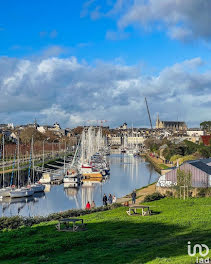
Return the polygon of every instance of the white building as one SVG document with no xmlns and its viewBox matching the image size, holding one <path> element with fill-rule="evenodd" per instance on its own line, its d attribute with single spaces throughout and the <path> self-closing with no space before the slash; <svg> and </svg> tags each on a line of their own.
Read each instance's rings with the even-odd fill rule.
<svg viewBox="0 0 211 264">
<path fill-rule="evenodd" d="M 204 131 L 200 129 L 196 129 L 192 128 L 194 129 L 188 129 L 187 131 L 187 135 L 191 137 L 199 137 L 204 135 Z"/>
</svg>

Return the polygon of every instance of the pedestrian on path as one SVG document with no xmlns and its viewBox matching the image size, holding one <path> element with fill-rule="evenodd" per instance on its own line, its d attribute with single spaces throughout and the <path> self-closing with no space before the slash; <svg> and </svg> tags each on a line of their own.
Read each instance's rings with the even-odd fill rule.
<svg viewBox="0 0 211 264">
<path fill-rule="evenodd" d="M 116 197 L 114 194 L 113 197 L 112 203 L 116 203 L 117 198 Z"/>
<path fill-rule="evenodd" d="M 95 202 L 93 201 L 92 200 L 91 207 L 91 208 L 95 208 L 96 206 Z"/>
<path fill-rule="evenodd" d="M 89 200 L 86 205 L 86 210 L 90 210 L 90 205 Z"/>
<path fill-rule="evenodd" d="M 112 196 L 113 195 L 109 194 L 108 201 L 109 204 L 112 204 Z"/>
<path fill-rule="evenodd" d="M 104 194 L 103 199 L 103 205 L 106 206 L 107 206 L 107 198 L 106 194 Z"/>
<path fill-rule="evenodd" d="M 132 203 L 135 204 L 136 200 L 136 190 L 133 190 L 132 195 L 131 193 L 132 199 Z"/>
</svg>

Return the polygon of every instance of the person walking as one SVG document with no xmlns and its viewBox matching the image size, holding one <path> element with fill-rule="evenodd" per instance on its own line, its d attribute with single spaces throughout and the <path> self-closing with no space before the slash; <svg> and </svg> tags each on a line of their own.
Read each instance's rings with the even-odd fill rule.
<svg viewBox="0 0 211 264">
<path fill-rule="evenodd" d="M 86 205 L 86 210 L 90 210 L 90 206 L 91 208 L 89 201 L 88 201 Z"/>
<path fill-rule="evenodd" d="M 113 195 L 109 194 L 108 201 L 109 204 L 112 204 L 112 196 Z"/>
<path fill-rule="evenodd" d="M 117 198 L 116 197 L 114 194 L 112 201 L 112 203 L 116 203 Z"/>
<path fill-rule="evenodd" d="M 103 205 L 106 206 L 107 206 L 107 198 L 106 194 L 104 194 L 103 199 Z"/>
<path fill-rule="evenodd" d="M 93 201 L 92 200 L 91 207 L 91 208 L 95 208 L 96 206 L 95 202 Z"/>
<path fill-rule="evenodd" d="M 131 193 L 132 199 L 132 203 L 135 204 L 136 200 L 136 190 L 133 190 L 132 195 Z"/>
</svg>

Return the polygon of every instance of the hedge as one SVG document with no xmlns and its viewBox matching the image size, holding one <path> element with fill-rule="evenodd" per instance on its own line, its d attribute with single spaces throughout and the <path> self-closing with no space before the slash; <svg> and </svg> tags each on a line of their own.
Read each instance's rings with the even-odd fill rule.
<svg viewBox="0 0 211 264">
<path fill-rule="evenodd" d="M 30 226 L 41 223 L 42 222 L 46 222 L 54 220 L 60 220 L 66 218 L 73 217 L 77 217 L 96 212 L 105 211 L 113 209 L 122 206 L 121 204 L 116 203 L 111 205 L 110 205 L 103 207 L 104 206 L 94 208 L 90 210 L 78 209 L 74 209 L 56 213 L 53 213 L 47 216 L 42 216 L 26 217 L 20 216 L 4 217 L 0 217 L 0 230 L 7 229 L 16 229 L 20 227 L 26 226 Z"/>
</svg>

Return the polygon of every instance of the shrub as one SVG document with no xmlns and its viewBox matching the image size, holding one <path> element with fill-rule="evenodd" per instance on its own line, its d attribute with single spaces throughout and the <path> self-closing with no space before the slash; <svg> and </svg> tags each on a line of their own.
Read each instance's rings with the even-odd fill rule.
<svg viewBox="0 0 211 264">
<path fill-rule="evenodd" d="M 182 157 L 181 155 L 177 154 L 175 155 L 173 155 L 170 159 L 171 162 L 177 161 L 178 159 Z"/>
<path fill-rule="evenodd" d="M 197 191 L 197 197 L 211 197 L 211 188 L 198 188 Z"/>
<path fill-rule="evenodd" d="M 166 191 L 165 196 L 168 197 L 173 197 L 173 192 L 171 191 Z"/>
<path fill-rule="evenodd" d="M 110 210 L 121 206 L 121 204 L 116 203 L 105 207 L 97 207 L 93 209 L 89 210 L 79 209 L 80 210 L 75 209 L 51 214 L 45 217 L 41 216 L 29 217 L 16 216 L 10 217 L 0 217 L 0 230 L 7 229 L 16 229 L 23 226 L 30 226 L 41 223 L 42 222 L 46 222 L 54 220 L 64 219 L 65 218 L 82 216 L 83 215 L 92 213 L 97 212 Z"/>
<path fill-rule="evenodd" d="M 197 197 L 205 197 L 206 195 L 206 188 L 198 188 Z"/>
<path fill-rule="evenodd" d="M 155 192 L 155 193 L 147 195 L 146 197 L 145 195 L 144 202 L 150 202 L 155 200 L 159 200 L 165 197 L 165 196 L 159 193 L 160 192 Z"/>
</svg>

